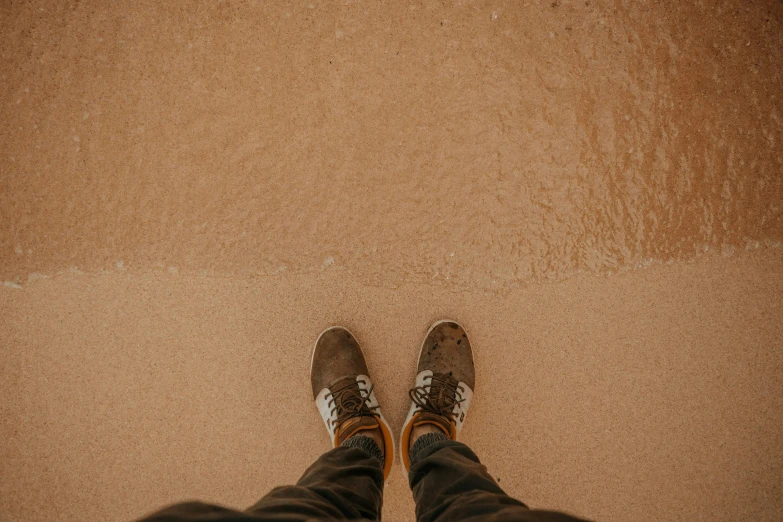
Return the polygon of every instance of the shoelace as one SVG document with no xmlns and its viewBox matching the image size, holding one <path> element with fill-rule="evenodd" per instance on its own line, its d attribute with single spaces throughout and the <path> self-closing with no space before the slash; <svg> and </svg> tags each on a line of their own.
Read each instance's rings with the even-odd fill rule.
<svg viewBox="0 0 783 522">
<path fill-rule="evenodd" d="M 375 406 L 371 407 L 366 404 L 373 390 L 374 385 L 367 390 L 362 390 L 359 386 L 359 381 L 354 380 L 331 392 L 332 396 L 328 404 L 332 407 L 330 412 L 338 417 L 334 424 L 341 424 L 350 418 L 368 416 L 378 417 L 380 415 L 376 411 L 380 406 Z M 362 381 L 366 387 L 366 381 Z"/>
<path fill-rule="evenodd" d="M 453 420 L 457 417 L 454 411 L 454 406 L 466 400 L 461 396 L 464 389 L 451 375 L 436 373 L 429 377 L 429 394 L 426 385 L 415 387 L 409 390 L 409 395 L 412 401 L 418 406 L 419 410 L 436 414 Z"/>
</svg>

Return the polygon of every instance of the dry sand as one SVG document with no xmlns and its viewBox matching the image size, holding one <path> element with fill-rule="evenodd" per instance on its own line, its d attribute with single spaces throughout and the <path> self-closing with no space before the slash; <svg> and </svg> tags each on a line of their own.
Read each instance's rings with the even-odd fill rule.
<svg viewBox="0 0 783 522">
<path fill-rule="evenodd" d="M 387 417 L 399 427 L 421 337 L 432 320 L 450 316 L 466 323 L 477 349 L 478 391 L 464 435 L 509 492 L 536 507 L 551 507 L 605 520 L 780 520 L 783 500 L 783 211 L 783 5 L 779 2 L 456 2 L 439 3 L 125 2 L 2 2 L 0 12 L 0 282 L 0 519 L 21 520 L 131 519 L 167 503 L 194 497 L 244 507 L 275 485 L 293 481 L 328 444 L 308 391 L 307 363 L 314 336 L 329 323 L 347 324 L 363 342 Z M 399 473 L 387 485 L 385 519 L 412 520 L 412 501 Z"/>
<path fill-rule="evenodd" d="M 452 316 L 464 321 L 476 346 L 478 391 L 463 435 L 509 492 L 534 506 L 558 508 L 605 520 L 776 520 L 783 509 L 783 327 L 780 297 L 783 293 L 783 252 L 778 251 L 655 268 L 610 278 L 586 276 L 555 284 L 539 284 L 502 296 L 413 284 L 391 289 L 363 286 L 341 271 L 244 279 L 122 274 L 92 276 L 66 275 L 0 294 L 5 350 L 2 360 L 2 451 L 0 511 L 11 520 L 126 520 L 171 501 L 197 498 L 245 508 L 275 485 L 295 481 L 307 465 L 328 447 L 328 438 L 309 395 L 308 364 L 313 340 L 326 325 L 334 322 L 349 325 L 363 344 L 387 418 L 399 428 L 407 410 L 407 395 L 421 339 L 432 320 Z M 385 517 L 389 520 L 412 520 L 413 506 L 408 488 L 397 470 L 386 488 Z"/>
</svg>

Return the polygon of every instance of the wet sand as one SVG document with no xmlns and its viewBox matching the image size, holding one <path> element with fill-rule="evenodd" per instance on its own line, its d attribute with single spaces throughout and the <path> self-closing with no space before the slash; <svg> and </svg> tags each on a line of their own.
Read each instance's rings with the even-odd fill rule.
<svg viewBox="0 0 783 522">
<path fill-rule="evenodd" d="M 308 271 L 333 262 L 372 284 L 437 283 L 458 288 L 503 289 L 541 278 L 559 280 L 579 272 L 608 272 L 779 242 L 783 235 L 782 180 L 783 5 L 773 2 L 624 7 L 621 3 L 575 2 L 377 5 L 348 3 L 332 8 L 315 3 L 287 7 L 258 3 L 221 2 L 211 7 L 153 2 L 79 2 L 58 7 L 35 1 L 3 8 L 1 113 L 3 191 L 0 221 L 3 280 L 22 282 L 31 272 L 48 274 L 72 267 L 82 270 L 158 268 L 243 276 Z"/>
<path fill-rule="evenodd" d="M 783 508 L 783 316 L 779 305 L 783 294 L 783 147 L 783 4 L 775 1 L 659 4 L 559 0 L 554 2 L 343 4 L 99 2 L 5 2 L 0 8 L 0 434 L 0 513 L 12 520 L 129 519 L 171 502 L 193 497 L 243 507 L 277 484 L 292 481 L 328 445 L 308 391 L 307 362 L 313 339 L 328 323 L 348 324 L 364 344 L 388 419 L 398 427 L 420 339 L 431 320 L 451 316 L 467 324 L 478 351 L 478 390 L 464 436 L 512 494 L 537 507 L 551 507 L 605 520 L 777 520 Z M 385 519 L 410 520 L 410 496 L 398 473 L 387 487 Z"/>
</svg>

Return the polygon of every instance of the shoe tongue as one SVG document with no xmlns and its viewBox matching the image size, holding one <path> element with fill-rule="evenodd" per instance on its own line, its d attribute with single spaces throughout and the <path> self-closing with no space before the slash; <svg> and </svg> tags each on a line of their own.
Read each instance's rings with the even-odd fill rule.
<svg viewBox="0 0 783 522">
<path fill-rule="evenodd" d="M 454 439 L 456 434 L 456 429 L 451 413 L 456 403 L 458 382 L 451 374 L 438 373 L 434 373 L 427 394 L 427 402 L 436 409 L 440 410 L 440 412 L 433 411 L 430 409 L 424 409 L 415 417 L 413 425 L 416 426 L 426 424 L 432 425 L 438 428 L 446 434 L 449 438 Z"/>
<path fill-rule="evenodd" d="M 361 415 L 353 417 L 347 419 L 338 425 L 337 432 L 338 444 L 360 431 L 379 428 L 379 421 L 372 415 Z M 351 394 L 350 397 L 344 395 L 340 398 L 342 406 L 346 406 L 345 400 L 351 400 L 355 408 L 363 408 L 366 400 L 360 390 L 355 376 L 346 376 L 335 380 L 329 387 L 330 390 L 339 390 L 347 388 L 355 389 L 356 395 Z"/>
<path fill-rule="evenodd" d="M 428 425 L 432 425 L 440 429 L 445 435 L 451 439 L 454 439 L 454 434 L 455 428 L 451 420 L 441 415 L 425 411 L 421 411 L 413 420 L 413 426 Z"/>
<path fill-rule="evenodd" d="M 338 444 L 341 444 L 343 441 L 361 431 L 375 429 L 380 427 L 379 423 L 375 417 L 371 416 L 362 416 L 348 419 L 338 427 Z"/>
</svg>

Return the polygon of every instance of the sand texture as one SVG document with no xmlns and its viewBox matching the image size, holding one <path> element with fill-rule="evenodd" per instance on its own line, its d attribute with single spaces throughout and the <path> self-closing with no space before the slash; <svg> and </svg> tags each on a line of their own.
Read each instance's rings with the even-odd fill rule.
<svg viewBox="0 0 783 522">
<path fill-rule="evenodd" d="M 0 3 L 0 422 L 0 520 L 131 519 L 173 501 L 195 497 L 243 508 L 275 485 L 292 481 L 329 445 L 309 393 L 308 354 L 319 331 L 333 322 L 349 325 L 364 346 L 386 417 L 399 429 L 421 338 L 431 321 L 449 316 L 466 324 L 477 351 L 477 391 L 464 435 L 509 492 L 535 507 L 549 507 L 610 521 L 675 520 L 780 520 L 783 512 L 783 209 L 783 3 L 778 1 L 648 2 L 607 1 L 285 2 L 35 1 Z M 386 488 L 386 520 L 412 520 L 411 495 L 396 472 Z"/>
</svg>

